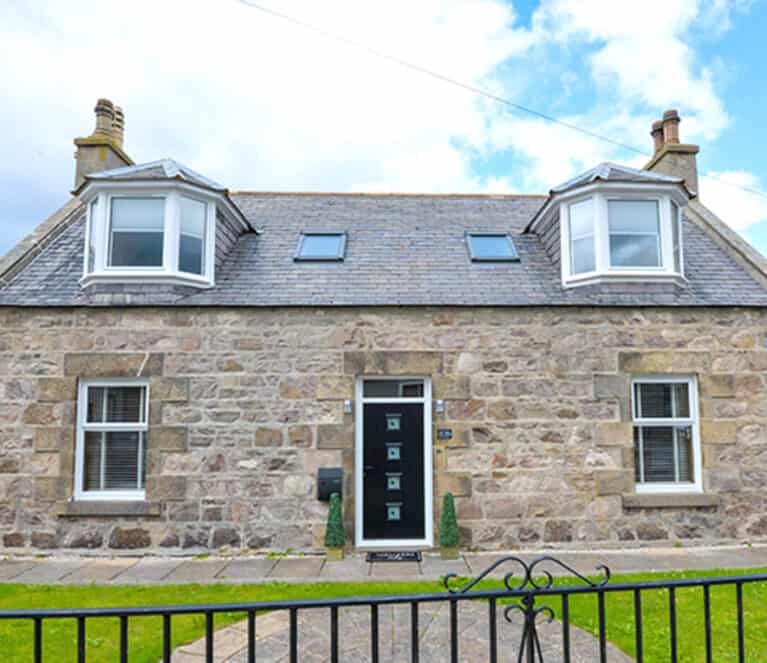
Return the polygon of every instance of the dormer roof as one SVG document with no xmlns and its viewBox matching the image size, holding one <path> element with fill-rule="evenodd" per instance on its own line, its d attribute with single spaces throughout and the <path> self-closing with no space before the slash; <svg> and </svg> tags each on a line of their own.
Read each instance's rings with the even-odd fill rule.
<svg viewBox="0 0 767 663">
<path fill-rule="evenodd" d="M 181 181 L 219 193 L 227 193 L 228 189 L 222 185 L 200 174 L 188 167 L 170 158 L 165 158 L 160 160 L 93 173 L 85 176 L 85 181 L 72 193 L 78 195 L 91 182 L 100 182 L 149 181 L 154 182 L 164 180 L 172 180 Z"/>
<path fill-rule="evenodd" d="M 684 180 L 680 178 L 642 170 L 634 169 L 629 167 L 608 162 L 604 162 L 591 169 L 551 189 L 550 194 L 552 195 L 565 192 L 598 181 L 632 183 L 663 184 L 676 184 L 684 186 Z M 691 192 L 685 188 L 688 194 L 692 198 Z"/>
<path fill-rule="evenodd" d="M 160 185 L 164 182 L 171 184 L 184 184 L 193 186 L 206 192 L 222 201 L 222 208 L 245 230 L 256 232 L 237 206 L 231 201 L 228 188 L 184 165 L 173 159 L 165 158 L 159 160 L 97 172 L 86 175 L 82 184 L 72 192 L 74 196 L 78 196 L 88 199 L 88 186 L 97 185 L 102 186 L 112 184 L 119 186 L 130 183 L 144 183 L 155 186 Z"/>
<path fill-rule="evenodd" d="M 533 231 L 541 218 L 549 215 L 559 196 L 584 187 L 602 182 L 610 184 L 672 186 L 678 187 L 687 199 L 695 197 L 695 193 L 687 187 L 683 178 L 666 175 L 655 172 L 641 170 L 609 162 L 602 162 L 596 166 L 551 189 L 547 200 L 531 220 L 526 227 L 525 232 Z"/>
</svg>

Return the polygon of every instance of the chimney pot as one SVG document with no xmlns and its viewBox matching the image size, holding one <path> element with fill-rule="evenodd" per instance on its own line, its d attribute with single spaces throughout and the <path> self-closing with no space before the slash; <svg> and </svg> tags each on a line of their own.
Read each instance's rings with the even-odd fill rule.
<svg viewBox="0 0 767 663">
<path fill-rule="evenodd" d="M 112 127 L 115 114 L 113 103 L 108 99 L 102 98 L 97 101 L 94 111 L 96 118 L 96 126 L 93 135 L 112 137 Z"/>
<path fill-rule="evenodd" d="M 125 121 L 123 109 L 117 105 L 114 109 L 114 119 L 112 125 L 112 137 L 117 146 L 121 148 L 123 147 L 124 137 L 124 131 Z"/>
<path fill-rule="evenodd" d="M 663 131 L 663 136 L 664 144 L 679 144 L 679 126 L 680 120 L 678 112 L 672 109 L 664 112 L 662 121 Z"/>
<path fill-rule="evenodd" d="M 664 144 L 663 129 L 663 121 L 657 121 L 652 124 L 652 129 L 650 133 L 653 139 L 654 147 L 654 152 L 656 153 L 661 150 Z"/>
</svg>

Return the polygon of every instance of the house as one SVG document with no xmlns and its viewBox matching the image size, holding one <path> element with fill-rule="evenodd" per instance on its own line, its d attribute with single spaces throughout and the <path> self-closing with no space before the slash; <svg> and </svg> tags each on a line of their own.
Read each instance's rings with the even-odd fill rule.
<svg viewBox="0 0 767 663">
<path fill-rule="evenodd" d="M 463 544 L 480 549 L 615 546 L 767 539 L 767 273 L 764 260 L 698 200 L 696 146 L 679 143 L 679 116 L 672 110 L 653 126 L 655 155 L 643 171 L 606 162 L 543 195 L 436 195 L 233 192 L 171 159 L 134 165 L 123 148 L 124 115 L 107 100 L 98 101 L 94 134 L 78 140 L 74 197 L 0 263 L 0 538 L 7 551 L 54 548 L 190 552 L 219 547 L 309 550 L 321 547 L 328 491 L 342 488 L 347 530 L 356 547 L 432 547 L 442 494 L 454 494 Z"/>
</svg>

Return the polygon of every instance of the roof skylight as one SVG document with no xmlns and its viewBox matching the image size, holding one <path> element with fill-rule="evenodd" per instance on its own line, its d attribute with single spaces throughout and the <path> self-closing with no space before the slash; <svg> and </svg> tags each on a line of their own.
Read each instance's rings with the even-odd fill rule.
<svg viewBox="0 0 767 663">
<path fill-rule="evenodd" d="M 294 259 L 297 261 L 342 261 L 345 255 L 346 233 L 342 232 L 316 231 L 305 231 L 301 233 L 296 254 Z"/>
<path fill-rule="evenodd" d="M 473 262 L 493 262 L 518 261 L 519 258 L 513 243 L 512 239 L 508 233 L 479 231 L 466 233 L 466 238 L 470 256 Z"/>
</svg>

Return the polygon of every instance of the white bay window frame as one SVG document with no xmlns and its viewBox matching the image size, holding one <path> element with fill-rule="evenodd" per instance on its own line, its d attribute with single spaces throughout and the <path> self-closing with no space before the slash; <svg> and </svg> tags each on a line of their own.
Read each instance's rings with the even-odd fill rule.
<svg viewBox="0 0 767 663">
<path fill-rule="evenodd" d="M 77 420 L 74 487 L 73 496 L 76 501 L 144 501 L 146 497 L 145 489 L 127 490 L 84 490 L 86 432 L 113 432 L 118 431 L 143 433 L 144 445 L 148 439 L 149 405 L 149 381 L 145 379 L 121 378 L 81 379 L 78 387 Z M 87 422 L 88 389 L 92 387 L 140 387 L 144 389 L 143 422 L 121 423 L 117 422 L 103 423 L 91 423 Z M 139 447 L 137 462 L 140 462 L 142 454 L 141 443 Z"/>
<path fill-rule="evenodd" d="M 82 287 L 95 283 L 162 283 L 206 288 L 215 285 L 215 253 L 216 199 L 195 187 L 182 183 L 159 182 L 156 186 L 146 182 L 117 184 L 112 182 L 107 185 L 94 186 L 92 195 L 87 199 L 86 246 L 84 253 Z M 163 234 L 163 265 L 156 267 L 111 266 L 109 258 L 111 247 L 112 201 L 117 198 L 153 198 L 159 197 L 165 199 Z M 182 196 L 206 204 L 206 209 L 203 245 L 203 275 L 184 272 L 179 269 L 180 218 L 180 201 Z M 92 230 L 95 253 L 93 270 L 89 271 L 89 243 Z M 96 200 L 95 206 L 90 205 Z"/>
<path fill-rule="evenodd" d="M 696 376 L 649 375 L 651 376 L 635 376 L 631 381 L 631 406 L 633 427 L 670 427 L 689 426 L 691 430 L 691 447 L 693 480 L 689 482 L 635 482 L 635 491 L 639 494 L 698 493 L 703 493 L 702 472 L 702 457 L 699 424 L 699 408 L 697 384 Z M 689 405 L 689 416 L 668 418 L 652 417 L 645 418 L 637 416 L 639 411 L 636 396 L 636 384 L 684 384 L 688 385 Z M 639 455 L 641 460 L 643 451 L 640 446 Z"/>
<path fill-rule="evenodd" d="M 672 224 L 677 223 L 681 246 L 683 242 L 681 231 L 681 212 L 686 202 L 676 187 L 654 187 L 650 190 L 645 186 L 630 187 L 624 184 L 615 187 L 609 183 L 600 183 L 575 190 L 561 196 L 559 207 L 561 247 L 561 271 L 563 286 L 568 287 L 609 282 L 670 282 L 685 285 L 683 249 L 680 248 L 680 263 L 678 272 L 675 266 Z M 660 253 L 661 262 L 660 266 L 638 267 L 612 266 L 610 255 L 610 235 L 608 209 L 608 202 L 613 200 L 640 201 L 656 201 L 658 206 Z M 570 206 L 587 200 L 592 199 L 594 239 L 595 267 L 592 272 L 572 273 Z M 675 220 L 672 201 L 680 212 Z"/>
</svg>

